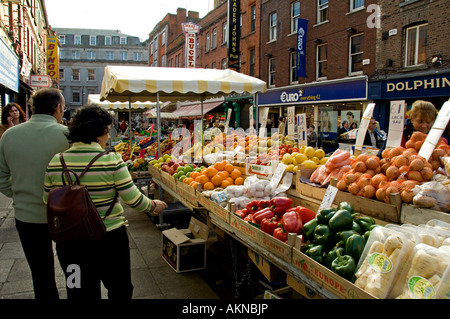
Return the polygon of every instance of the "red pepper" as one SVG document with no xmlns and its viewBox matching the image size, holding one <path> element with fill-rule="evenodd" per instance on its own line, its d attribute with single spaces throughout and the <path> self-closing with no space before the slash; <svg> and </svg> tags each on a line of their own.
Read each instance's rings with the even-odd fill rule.
<svg viewBox="0 0 450 319">
<path fill-rule="evenodd" d="M 255 212 L 259 210 L 258 208 L 259 200 L 254 200 L 250 202 L 246 205 L 246 206 L 247 211 L 250 213 Z"/>
<path fill-rule="evenodd" d="M 261 230 L 271 235 L 273 235 L 274 231 L 278 226 L 278 219 L 275 217 L 273 217 L 269 219 L 268 218 L 264 218 L 261 222 L 260 227 Z"/>
<path fill-rule="evenodd" d="M 301 215 L 296 211 L 286 211 L 288 212 L 284 213 L 281 219 L 281 223 L 286 231 L 289 233 L 300 233 L 301 230 L 303 226 Z"/>
<path fill-rule="evenodd" d="M 245 217 L 248 213 L 247 209 L 243 209 L 241 210 L 235 211 L 234 213 L 239 216 L 243 219 L 245 218 Z"/>
<path fill-rule="evenodd" d="M 255 222 L 253 218 L 253 213 L 251 213 L 247 214 L 244 218 L 244 221 L 248 222 L 252 222 L 255 223 Z"/>
<path fill-rule="evenodd" d="M 253 216 L 254 219 L 257 224 L 260 224 L 261 222 L 264 218 L 271 218 L 275 216 L 274 212 L 269 208 L 271 207 L 267 207 L 254 213 Z"/>
<path fill-rule="evenodd" d="M 293 200 L 287 197 L 276 197 L 271 200 L 271 208 L 274 213 L 278 215 L 280 215 L 286 212 L 286 210 L 287 210 L 292 207 L 293 201 Z"/>
<path fill-rule="evenodd" d="M 284 230 L 282 226 L 278 227 L 274 230 L 273 236 L 283 242 L 287 242 L 288 233 Z"/>
<path fill-rule="evenodd" d="M 287 210 L 288 211 L 295 211 L 299 213 L 302 219 L 303 224 L 307 223 L 308 222 L 316 217 L 316 213 L 309 209 L 302 206 L 298 206 Z"/>
<path fill-rule="evenodd" d="M 258 207 L 259 209 L 263 209 L 267 207 L 270 207 L 271 205 L 271 201 L 269 200 L 259 200 Z"/>
</svg>

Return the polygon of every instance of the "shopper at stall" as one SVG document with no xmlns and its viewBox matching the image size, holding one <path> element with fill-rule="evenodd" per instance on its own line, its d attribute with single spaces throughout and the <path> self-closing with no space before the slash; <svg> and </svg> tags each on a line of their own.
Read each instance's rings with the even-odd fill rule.
<svg viewBox="0 0 450 319">
<path fill-rule="evenodd" d="M 279 135 L 284 137 L 286 132 L 286 127 L 285 118 L 281 116 L 280 115 L 279 120 L 278 131 Z"/>
<path fill-rule="evenodd" d="M 428 134 L 437 116 L 437 110 L 431 102 L 420 100 L 416 100 L 413 104 L 411 109 L 409 113 L 409 117 L 405 121 L 405 125 L 401 142 L 401 146 L 405 147 L 406 142 L 410 139 L 411 136 L 414 131 L 419 131 L 423 133 Z"/>
<path fill-rule="evenodd" d="M 315 127 L 316 126 L 312 125 L 307 129 L 307 142 L 308 146 L 317 147 L 317 135 L 315 131 Z"/>
<path fill-rule="evenodd" d="M 26 115 L 24 111 L 22 109 L 19 104 L 15 103 L 10 103 L 3 107 L 2 112 L 1 119 L 2 123 L 0 126 L 0 138 L 7 129 L 22 123 L 26 122 Z"/>
<path fill-rule="evenodd" d="M 350 130 L 353 130 L 358 128 L 357 123 L 356 122 L 352 122 L 350 125 Z"/>
<path fill-rule="evenodd" d="M 50 235 L 47 224 L 46 206 L 42 200 L 44 175 L 47 166 L 52 157 L 57 153 L 65 150 L 70 146 L 64 133 L 68 131 L 66 127 L 60 124 L 64 115 L 65 101 L 59 90 L 52 88 L 46 88 L 38 91 L 32 96 L 32 116 L 27 122 L 10 128 L 5 132 L 0 140 L 0 190 L 5 196 L 13 198 L 16 226 L 27 261 L 31 270 L 35 299 L 58 299 L 58 293 L 55 281 L 54 262 L 54 254 Z"/>
<path fill-rule="evenodd" d="M 338 137 L 342 135 L 343 134 L 347 133 L 349 130 L 348 125 L 349 127 L 348 121 L 344 120 L 342 123 L 342 127 L 339 129 L 338 133 Z"/>
<path fill-rule="evenodd" d="M 380 140 L 378 135 L 375 131 L 376 127 L 377 127 L 377 123 L 376 118 L 372 117 L 369 122 L 363 144 L 366 146 L 374 147 L 375 148 L 379 148 L 379 144 Z"/>
<path fill-rule="evenodd" d="M 130 258 L 129 243 L 125 226 L 127 222 L 122 214 L 124 210 L 119 200 L 115 205 L 110 215 L 103 220 L 107 231 L 106 236 L 99 240 L 57 242 L 56 247 L 59 260 L 68 282 L 72 272 L 68 265 L 78 265 L 80 273 L 80 286 L 67 286 L 67 299 L 101 299 L 101 281 L 106 288 L 110 299 L 128 299 L 132 298 L 133 286 L 131 280 Z M 87 188 L 94 204 L 102 217 L 111 205 L 117 191 L 123 202 L 140 212 L 149 212 L 156 215 L 162 212 L 167 206 L 165 202 L 157 200 L 151 200 L 141 193 L 135 185 L 127 168 L 120 155 L 114 151 L 100 157 L 93 166 L 80 180 L 81 184 L 88 182 Z M 72 145 L 63 155 L 68 168 L 79 174 L 94 157 L 105 149 L 106 144 L 110 137 L 109 132 L 112 121 L 111 115 L 107 111 L 96 105 L 87 105 L 79 110 L 75 115 L 69 127 L 67 138 Z M 48 198 L 48 192 L 55 186 L 62 186 L 60 154 L 56 154 L 51 160 L 45 173 L 44 192 L 44 203 Z"/>
</svg>

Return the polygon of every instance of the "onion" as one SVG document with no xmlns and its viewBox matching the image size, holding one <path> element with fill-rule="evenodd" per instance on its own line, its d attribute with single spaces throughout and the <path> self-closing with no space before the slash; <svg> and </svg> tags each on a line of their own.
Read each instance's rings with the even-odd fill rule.
<svg viewBox="0 0 450 319">
<path fill-rule="evenodd" d="M 346 191 L 348 186 L 344 179 L 343 179 L 339 180 L 339 181 L 336 186 L 339 190 L 344 191 Z"/>
<path fill-rule="evenodd" d="M 401 191 L 400 195 L 402 202 L 407 203 L 411 203 L 413 199 L 414 195 L 414 193 L 410 190 L 405 190 Z"/>
<path fill-rule="evenodd" d="M 358 194 L 356 193 L 358 193 L 360 189 L 356 183 L 352 183 L 348 186 L 348 190 L 351 194 L 356 195 Z"/>
<path fill-rule="evenodd" d="M 365 163 L 367 168 L 370 169 L 374 170 L 375 168 L 379 166 L 379 161 L 378 161 L 372 157 L 371 157 L 369 158 L 365 161 Z"/>
<path fill-rule="evenodd" d="M 390 166 L 386 171 L 386 175 L 389 181 L 390 180 L 394 180 L 398 177 L 400 173 L 399 174 L 399 169 L 395 166 Z"/>
<path fill-rule="evenodd" d="M 355 171 L 360 172 L 364 172 L 368 169 L 367 168 L 364 162 L 360 161 L 357 161 L 354 166 Z"/>
<path fill-rule="evenodd" d="M 420 172 L 412 170 L 407 173 L 407 175 L 408 179 L 413 180 L 420 182 L 424 181 L 423 180 L 423 178 Z"/>
<path fill-rule="evenodd" d="M 412 161 L 409 166 L 410 170 L 419 171 L 421 171 L 424 167 L 424 161 L 418 158 Z"/>
<path fill-rule="evenodd" d="M 375 194 L 377 199 L 380 201 L 385 201 L 386 195 L 386 189 L 384 188 L 379 188 L 376 192 Z"/>
<path fill-rule="evenodd" d="M 373 198 L 375 196 L 376 190 L 374 186 L 370 185 L 366 185 L 363 189 L 363 193 L 364 197 L 369 198 Z"/>
<path fill-rule="evenodd" d="M 424 181 L 428 181 L 432 179 L 433 177 L 433 171 L 432 169 L 428 167 L 424 167 L 420 172 L 421 175 Z"/>
</svg>

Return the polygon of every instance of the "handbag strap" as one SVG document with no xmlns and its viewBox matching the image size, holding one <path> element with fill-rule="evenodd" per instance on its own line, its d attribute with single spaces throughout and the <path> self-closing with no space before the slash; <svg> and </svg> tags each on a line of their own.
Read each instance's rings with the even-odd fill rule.
<svg viewBox="0 0 450 319">
<path fill-rule="evenodd" d="M 80 179 L 88 170 L 93 164 L 94 162 L 100 158 L 100 157 L 109 153 L 109 151 L 102 151 L 93 158 L 88 164 L 79 176 L 76 172 L 67 168 L 67 166 L 63 157 L 63 153 L 61 151 L 60 156 L 60 161 L 62 165 L 63 169 L 63 173 L 61 174 L 66 174 L 66 178 L 68 179 L 68 183 L 71 187 L 73 185 L 72 181 L 70 177 L 70 173 L 73 173 L 76 179 L 76 184 L 80 185 Z M 110 206 L 106 212 L 104 217 L 102 218 L 104 219 L 109 216 L 118 198 L 119 194 L 116 190 L 114 198 Z M 62 176 L 62 180 L 64 185 L 65 185 L 64 176 Z"/>
</svg>

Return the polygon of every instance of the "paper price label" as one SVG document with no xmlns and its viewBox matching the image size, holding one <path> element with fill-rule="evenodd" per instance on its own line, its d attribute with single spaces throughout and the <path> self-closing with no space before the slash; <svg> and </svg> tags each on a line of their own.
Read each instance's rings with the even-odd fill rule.
<svg viewBox="0 0 450 319">
<path fill-rule="evenodd" d="M 355 150 L 359 151 L 359 153 L 362 151 L 362 147 L 364 143 L 364 139 L 366 134 L 369 122 L 373 114 L 374 106 L 375 108 L 375 103 L 369 103 L 363 115 L 358 132 L 355 144 Z"/>
<path fill-rule="evenodd" d="M 306 118 L 306 114 L 304 113 L 300 114 L 297 114 L 298 132 L 298 146 L 300 147 L 304 145 L 306 146 L 307 144 L 307 131 Z"/>
<path fill-rule="evenodd" d="M 386 144 L 386 148 L 394 148 L 400 146 L 403 134 L 404 127 L 405 111 L 405 100 L 399 101 L 391 101 L 390 110 L 390 121 L 389 125 L 388 138 Z"/>
<path fill-rule="evenodd" d="M 274 173 L 270 182 L 270 184 L 273 190 L 279 184 L 287 166 L 288 165 L 282 164 L 284 163 L 279 163 Z"/>
<path fill-rule="evenodd" d="M 338 190 L 337 188 L 331 185 L 329 185 L 324 195 L 323 199 L 319 208 L 319 213 L 322 209 L 331 208 Z"/>
</svg>

